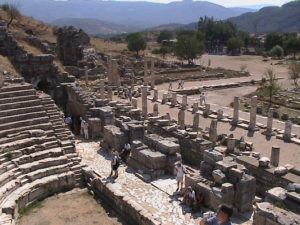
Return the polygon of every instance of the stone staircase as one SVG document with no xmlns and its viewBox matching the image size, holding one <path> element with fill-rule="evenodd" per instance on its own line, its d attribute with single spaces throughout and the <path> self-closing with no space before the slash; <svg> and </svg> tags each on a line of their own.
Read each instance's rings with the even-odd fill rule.
<svg viewBox="0 0 300 225">
<path fill-rule="evenodd" d="M 44 198 L 52 194 L 77 187 L 83 186 L 82 167 L 81 160 L 75 151 L 75 146 L 72 133 L 66 128 L 62 117 L 52 99 L 48 96 L 43 94 L 39 96 L 30 84 L 10 84 L 0 88 L 0 206 L 1 210 L 0 219 L 0 225 L 5 224 L 14 224 L 18 214 L 18 210 L 23 207 L 36 200 Z"/>
</svg>

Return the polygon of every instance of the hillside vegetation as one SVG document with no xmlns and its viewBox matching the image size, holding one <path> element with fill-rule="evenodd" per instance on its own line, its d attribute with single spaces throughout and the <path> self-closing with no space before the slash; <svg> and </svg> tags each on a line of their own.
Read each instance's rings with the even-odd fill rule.
<svg viewBox="0 0 300 225">
<path fill-rule="evenodd" d="M 265 33 L 273 31 L 286 32 L 300 32 L 300 1 L 298 0 L 297 1 L 293 1 L 286 4 L 281 7 L 267 7 L 263 8 L 257 12 L 253 12 L 247 13 L 237 17 L 233 17 L 228 20 L 236 24 L 238 29 L 249 32 L 256 33 Z"/>
</svg>

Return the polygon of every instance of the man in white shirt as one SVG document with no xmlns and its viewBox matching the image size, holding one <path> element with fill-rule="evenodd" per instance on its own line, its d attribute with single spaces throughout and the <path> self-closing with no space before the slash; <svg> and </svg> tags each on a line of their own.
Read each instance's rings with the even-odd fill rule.
<svg viewBox="0 0 300 225">
<path fill-rule="evenodd" d="M 186 168 L 180 163 L 182 162 L 178 162 L 175 167 L 176 175 L 177 184 L 177 188 L 176 191 L 177 191 L 181 190 L 183 186 L 184 174 L 186 174 L 187 173 Z"/>
</svg>

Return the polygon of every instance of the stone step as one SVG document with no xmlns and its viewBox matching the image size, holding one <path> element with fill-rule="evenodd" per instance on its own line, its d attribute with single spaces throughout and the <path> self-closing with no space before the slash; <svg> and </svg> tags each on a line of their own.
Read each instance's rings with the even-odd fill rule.
<svg viewBox="0 0 300 225">
<path fill-rule="evenodd" d="M 41 105 L 40 100 L 38 99 L 34 99 L 36 100 L 23 101 L 10 103 L 0 104 L 0 109 L 1 111 L 4 110 L 20 108 L 23 108 L 28 107 Z"/>
<path fill-rule="evenodd" d="M 59 147 L 58 146 L 57 138 L 56 140 L 48 142 L 45 142 L 44 144 L 46 148 L 47 149 Z"/>
<path fill-rule="evenodd" d="M 1 213 L 3 214 L 0 214 L 0 225 L 10 225 L 14 224 L 14 219 L 11 215 L 5 214 Z"/>
<path fill-rule="evenodd" d="M 9 84 L 11 85 L 1 87 L 0 89 L 0 93 L 5 92 L 11 92 L 15 91 L 26 90 L 30 89 L 32 90 L 33 88 L 31 84 L 22 84 L 24 85 L 16 84 Z"/>
<path fill-rule="evenodd" d="M 70 170 L 70 164 L 66 164 L 62 165 L 54 166 L 37 170 L 33 172 L 29 173 L 26 174 L 27 180 L 28 178 L 30 182 L 32 182 L 38 179 L 40 179 L 44 177 L 56 174 L 60 174 L 62 173 L 69 172 Z"/>
<path fill-rule="evenodd" d="M 35 152 L 31 154 L 25 155 L 22 156 L 16 159 L 12 160 L 13 162 L 19 166 L 28 163 L 32 163 L 32 162 L 41 160 L 46 158 L 57 157 L 64 155 L 61 148 L 52 148 L 52 149 Z"/>
<path fill-rule="evenodd" d="M 9 171 L 8 171 L 0 175 L 0 187 L 3 186 L 10 181 L 14 179 L 14 174 L 11 170 Z"/>
<path fill-rule="evenodd" d="M 65 156 L 61 156 L 59 157 L 51 157 L 29 163 L 25 164 L 19 166 L 19 169 L 23 171 L 23 173 L 26 173 L 31 172 L 36 170 L 45 168 L 53 166 L 56 166 L 69 163 L 67 157 Z"/>
<path fill-rule="evenodd" d="M 26 120 L 36 118 L 45 117 L 47 116 L 45 111 L 41 111 L 37 112 L 34 112 L 30 113 L 20 114 L 17 116 L 14 115 L 14 116 L 1 117 L 0 120 L 0 124 L 8 123 L 13 122 L 24 120 Z"/>
<path fill-rule="evenodd" d="M 27 96 L 22 96 L 12 97 L 0 99 L 0 104 L 4 104 L 9 103 L 18 102 L 25 101 L 34 100 L 38 98 L 36 95 L 25 95 Z"/>
<path fill-rule="evenodd" d="M 3 174 L 8 171 L 16 167 L 11 161 L 5 161 L 7 162 L 3 162 L 0 166 L 0 175 Z"/>
<path fill-rule="evenodd" d="M 45 143 L 44 142 L 44 137 L 30 137 L 28 138 L 22 139 L 15 142 L 11 143 L 4 144 L 0 146 L 0 152 L 5 151 L 5 149 L 10 149 L 10 151 L 19 150 L 23 148 L 29 147 L 33 146 L 37 144 L 37 145 Z"/>
<path fill-rule="evenodd" d="M 54 130 L 56 134 L 59 134 L 64 135 L 61 133 L 65 132 L 65 128 L 54 128 Z"/>
<path fill-rule="evenodd" d="M 0 203 L 9 195 L 18 188 L 20 187 L 20 180 L 18 179 L 14 179 L 4 185 L 0 187 Z"/>
<path fill-rule="evenodd" d="M 8 143 L 15 142 L 19 140 L 21 140 L 29 137 L 29 134 L 21 134 L 14 136 L 9 138 L 9 137 L 0 138 L 0 145 Z"/>
<path fill-rule="evenodd" d="M 28 113 L 35 112 L 44 111 L 43 107 L 40 105 L 36 106 L 22 108 L 12 109 L 0 111 L 0 117 L 9 116 L 18 115 L 24 113 Z"/>
<path fill-rule="evenodd" d="M 8 130 L 9 130 L 13 129 L 27 126 L 31 126 L 49 122 L 49 118 L 47 117 L 39 117 L 41 118 L 37 118 L 25 120 L 8 123 L 2 124 L 0 126 L 0 130 L 3 130 L 0 133 L 0 137 L 2 137 L 1 133 L 5 133 L 7 129 Z"/>
<path fill-rule="evenodd" d="M 66 185 L 70 188 L 72 188 L 72 179 L 74 175 L 72 172 L 67 172 L 60 174 L 56 175 L 52 175 L 41 178 L 43 179 L 38 179 L 30 183 L 27 183 L 19 188 L 16 189 L 3 199 L 1 206 L 2 208 L 2 213 L 11 214 L 12 216 L 16 216 L 15 213 L 16 208 L 19 208 L 18 205 L 20 203 L 19 199 L 23 198 L 22 205 L 26 205 L 40 198 L 48 195 L 51 194 L 47 188 L 51 188 L 50 184 L 54 184 L 54 185 L 62 183 Z M 32 192 L 40 188 L 45 191 L 44 192 L 40 192 L 39 195 L 35 194 L 36 195 L 30 195 Z"/>
<path fill-rule="evenodd" d="M 36 93 L 36 91 L 32 89 L 27 89 L 29 90 L 19 90 L 15 91 L 3 92 L 0 93 L 0 99 L 19 96 L 31 95 L 35 95 Z"/>
<path fill-rule="evenodd" d="M 74 153 L 75 151 L 75 150 L 74 146 L 70 146 L 72 145 L 63 147 L 63 152 L 64 150 L 65 154 Z"/>
</svg>

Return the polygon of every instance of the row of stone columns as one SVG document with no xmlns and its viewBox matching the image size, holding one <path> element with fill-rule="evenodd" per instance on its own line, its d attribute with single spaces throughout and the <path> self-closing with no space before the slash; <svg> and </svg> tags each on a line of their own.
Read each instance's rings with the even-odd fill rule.
<svg viewBox="0 0 300 225">
<path fill-rule="evenodd" d="M 108 85 L 111 86 L 115 86 L 119 87 L 120 85 L 120 77 L 118 73 L 118 64 L 116 59 L 111 59 L 111 57 L 108 57 Z"/>
</svg>

